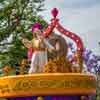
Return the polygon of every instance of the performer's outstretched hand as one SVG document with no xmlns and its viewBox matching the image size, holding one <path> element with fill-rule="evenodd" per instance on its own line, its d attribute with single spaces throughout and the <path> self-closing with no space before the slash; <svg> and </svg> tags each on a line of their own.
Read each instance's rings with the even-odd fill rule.
<svg viewBox="0 0 100 100">
<path fill-rule="evenodd" d="M 32 42 L 30 41 L 26 38 L 22 38 L 22 42 L 26 48 L 31 48 L 32 46 Z"/>
</svg>

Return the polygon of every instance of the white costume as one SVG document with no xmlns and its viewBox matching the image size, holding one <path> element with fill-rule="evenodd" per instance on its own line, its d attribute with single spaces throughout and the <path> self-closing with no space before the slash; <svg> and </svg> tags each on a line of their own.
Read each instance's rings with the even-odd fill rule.
<svg viewBox="0 0 100 100">
<path fill-rule="evenodd" d="M 32 40 L 33 46 L 33 53 L 31 61 L 31 69 L 30 67 L 29 72 L 30 74 L 34 73 L 38 73 L 43 72 L 43 68 L 45 64 L 46 64 L 48 60 L 47 59 L 47 52 L 44 45 L 43 46 L 43 42 L 39 42 L 41 41 L 34 39 Z M 34 49 L 35 47 L 35 51 Z"/>
<path fill-rule="evenodd" d="M 39 42 L 39 40 L 32 39 L 34 40 L 32 40 L 33 48 L 34 50 L 34 47 L 39 49 L 40 47 L 40 50 L 35 50 L 33 53 L 31 61 L 31 67 L 29 71 L 30 75 L 31 73 L 35 73 L 39 72 L 37 73 L 43 72 L 44 66 L 46 63 L 47 65 L 48 59 L 47 54 L 47 50 L 45 49 L 46 50 L 42 50 L 47 47 L 49 49 L 54 49 L 54 47 L 49 43 L 47 39 L 45 39 L 41 42 Z"/>
<path fill-rule="evenodd" d="M 35 51 L 33 54 L 31 62 L 31 67 L 29 71 L 29 73 L 38 73 L 43 72 L 43 68 L 46 63 L 47 63 L 47 52 L 45 51 Z"/>
</svg>

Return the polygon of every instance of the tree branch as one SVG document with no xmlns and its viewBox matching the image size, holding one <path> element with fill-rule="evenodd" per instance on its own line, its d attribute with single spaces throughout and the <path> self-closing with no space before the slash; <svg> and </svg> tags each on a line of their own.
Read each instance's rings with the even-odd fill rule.
<svg viewBox="0 0 100 100">
<path fill-rule="evenodd" d="M 3 43 L 1 44 L 0 45 L 0 46 L 11 45 L 14 43 Z"/>
</svg>

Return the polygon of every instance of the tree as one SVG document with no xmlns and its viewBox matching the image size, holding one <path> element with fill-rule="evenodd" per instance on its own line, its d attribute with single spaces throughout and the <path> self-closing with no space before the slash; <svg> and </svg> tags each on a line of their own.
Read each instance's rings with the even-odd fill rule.
<svg viewBox="0 0 100 100">
<path fill-rule="evenodd" d="M 32 37 L 31 30 L 30 32 L 31 25 L 38 21 L 44 25 L 45 28 L 47 26 L 46 22 L 42 19 L 38 13 L 39 12 L 44 10 L 43 8 L 44 4 L 44 0 L 0 0 L 0 60 L 2 63 L 3 64 L 9 64 L 13 66 L 17 63 L 23 58 L 26 56 L 26 49 L 21 42 L 20 37 L 20 35 L 24 34 L 27 38 L 31 39 Z"/>
</svg>

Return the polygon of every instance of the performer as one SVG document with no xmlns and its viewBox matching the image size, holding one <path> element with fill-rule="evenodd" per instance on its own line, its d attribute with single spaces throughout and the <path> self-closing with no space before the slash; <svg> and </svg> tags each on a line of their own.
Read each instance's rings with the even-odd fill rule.
<svg viewBox="0 0 100 100">
<path fill-rule="evenodd" d="M 50 45 L 48 41 L 45 40 L 42 34 L 41 29 L 42 27 L 40 23 L 35 23 L 32 27 L 32 31 L 33 37 L 32 41 L 30 41 L 26 38 L 24 37 L 22 40 L 22 42 L 25 46 L 26 47 L 29 49 L 28 53 L 28 57 L 30 61 L 31 59 L 31 66 L 29 70 L 30 75 L 31 73 L 35 73 L 39 72 L 37 73 L 43 72 L 43 68 L 45 64 L 46 64 L 48 60 L 47 55 L 47 49 L 54 49 L 52 45 Z"/>
<path fill-rule="evenodd" d="M 23 44 L 28 48 L 30 48 L 30 50 L 32 49 L 34 51 L 30 51 L 29 50 L 30 55 L 28 56 L 32 55 L 32 59 L 30 56 L 31 60 L 31 66 L 29 70 L 30 75 L 31 74 L 33 73 L 42 72 L 43 71 L 43 67 L 47 62 L 47 53 L 45 47 L 45 43 L 44 45 L 42 34 L 40 30 L 42 26 L 40 25 L 42 24 L 36 23 L 32 26 L 32 31 L 33 37 L 32 41 L 27 40 L 29 39 L 24 38 L 22 41 Z"/>
<path fill-rule="evenodd" d="M 68 48 L 66 40 L 61 36 L 56 34 L 53 32 L 48 36 L 48 42 L 56 49 L 52 49 L 48 50 L 48 57 L 49 59 L 53 59 L 57 57 L 65 57 L 66 58 L 68 52 Z"/>
<path fill-rule="evenodd" d="M 68 61 L 67 58 L 68 48 L 66 40 L 61 36 L 53 33 L 52 33 L 48 36 L 47 40 L 48 38 L 48 42 L 56 49 L 48 50 L 48 54 L 47 52 L 48 56 L 48 58 L 49 60 L 47 64 L 46 64 L 44 68 L 44 72 L 48 73 L 52 72 L 51 73 L 61 72 L 59 73 L 65 73 L 63 72 L 67 73 L 70 72 L 71 65 Z"/>
</svg>

